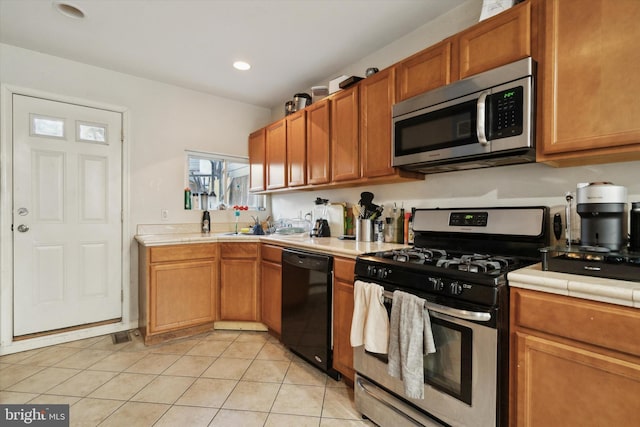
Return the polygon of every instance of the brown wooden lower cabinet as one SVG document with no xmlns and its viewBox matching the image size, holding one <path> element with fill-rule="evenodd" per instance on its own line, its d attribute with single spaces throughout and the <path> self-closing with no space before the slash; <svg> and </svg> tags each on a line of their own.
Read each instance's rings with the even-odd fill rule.
<svg viewBox="0 0 640 427">
<path fill-rule="evenodd" d="M 262 322 L 273 332 L 279 336 L 281 333 L 281 321 L 282 315 L 281 311 L 282 303 L 282 267 L 281 260 L 282 248 L 277 246 L 266 244 L 262 244 L 261 249 L 262 260 L 261 264 L 262 308 Z"/>
<path fill-rule="evenodd" d="M 350 343 L 350 332 L 354 306 L 353 286 L 354 278 L 355 260 L 336 257 L 334 261 L 333 328 L 333 367 L 346 378 L 353 382 L 354 378 L 353 359 L 353 349 Z"/>
<path fill-rule="evenodd" d="M 237 321 L 260 321 L 260 297 L 259 274 L 259 243 L 220 243 L 221 260 L 220 265 L 220 320 Z"/>
<path fill-rule="evenodd" d="M 515 288 L 511 292 L 511 422 L 511 426 L 617 426 L 636 425 L 640 401 L 640 310 L 632 308 Z"/>
<path fill-rule="evenodd" d="M 195 244 L 193 245 L 172 245 L 146 248 L 139 247 L 139 297 L 140 329 L 146 344 L 150 344 L 174 337 L 188 335 L 211 327 L 216 319 L 217 283 L 217 244 Z"/>
</svg>

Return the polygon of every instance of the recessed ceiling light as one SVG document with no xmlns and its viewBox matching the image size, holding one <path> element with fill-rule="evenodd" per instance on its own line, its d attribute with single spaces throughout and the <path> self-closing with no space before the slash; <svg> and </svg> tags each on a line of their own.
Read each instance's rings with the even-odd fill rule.
<svg viewBox="0 0 640 427">
<path fill-rule="evenodd" d="M 71 18 L 80 19 L 84 18 L 85 16 L 84 12 L 80 9 L 72 4 L 60 1 L 54 1 L 53 6 L 57 11 L 63 15 Z"/>
<path fill-rule="evenodd" d="M 233 67 L 239 70 L 244 71 L 248 70 L 252 67 L 251 66 L 249 63 L 242 61 L 237 61 L 233 63 Z"/>
</svg>

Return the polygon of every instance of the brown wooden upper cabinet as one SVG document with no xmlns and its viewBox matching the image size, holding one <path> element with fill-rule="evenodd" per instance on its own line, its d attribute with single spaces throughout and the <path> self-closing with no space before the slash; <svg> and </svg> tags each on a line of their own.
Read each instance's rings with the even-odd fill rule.
<svg viewBox="0 0 640 427">
<path fill-rule="evenodd" d="M 263 128 L 250 134 L 248 142 L 248 147 L 250 170 L 250 186 L 249 190 L 253 192 L 265 191 L 265 129 Z"/>
<path fill-rule="evenodd" d="M 486 20 L 456 35 L 458 46 L 459 78 L 461 79 L 531 56 L 531 2 L 524 2 Z"/>
<path fill-rule="evenodd" d="M 287 135 L 286 131 L 287 119 L 283 119 L 270 125 L 266 129 L 266 159 L 265 163 L 266 171 L 266 189 L 269 190 L 285 188 L 287 183 L 287 179 L 286 154 L 287 156 L 286 139 Z"/>
<path fill-rule="evenodd" d="M 451 71 L 452 44 L 451 40 L 446 40 L 442 42 L 421 51 L 400 62 L 396 66 L 396 79 L 397 101 L 401 101 L 425 92 L 448 84 L 452 81 Z"/>
<path fill-rule="evenodd" d="M 359 106 L 358 102 L 359 88 L 360 87 L 357 86 L 341 91 L 334 95 L 331 100 L 331 167 L 332 181 L 336 182 L 354 180 L 360 178 L 360 163 L 359 158 L 360 154 L 359 143 Z"/>
<path fill-rule="evenodd" d="M 544 29 L 540 33 L 542 54 L 538 69 L 540 91 L 538 101 L 541 108 L 538 124 L 539 145 L 537 160 L 554 165 L 569 166 L 640 159 L 640 54 L 638 47 L 640 28 L 637 21 L 640 14 L 640 2 L 636 0 L 607 1 L 603 0 L 549 0 L 540 2 L 542 9 L 540 24 Z"/>
<path fill-rule="evenodd" d="M 360 85 L 360 137 L 361 147 L 362 177 L 369 177 L 386 176 L 394 173 L 394 169 L 391 165 L 392 148 L 391 143 L 391 132 L 392 106 L 395 101 L 395 68 L 388 68 L 362 81 Z"/>
<path fill-rule="evenodd" d="M 306 111 L 302 110 L 286 117 L 286 128 L 287 134 L 286 138 L 287 180 L 287 186 L 291 187 L 306 185 L 306 149 L 307 145 L 306 140 Z"/>
<path fill-rule="evenodd" d="M 330 168 L 330 99 L 324 99 L 306 108 L 307 112 L 307 184 L 327 184 L 331 181 Z"/>
</svg>

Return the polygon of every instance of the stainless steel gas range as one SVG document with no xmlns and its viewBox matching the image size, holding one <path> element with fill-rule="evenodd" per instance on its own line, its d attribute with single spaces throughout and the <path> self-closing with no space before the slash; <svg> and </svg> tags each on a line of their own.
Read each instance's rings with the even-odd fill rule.
<svg viewBox="0 0 640 427">
<path fill-rule="evenodd" d="M 388 354 L 371 353 L 362 346 L 354 348 L 355 386 L 355 404 L 364 417 L 381 426 L 506 426 L 508 419 L 508 389 L 509 317 L 507 272 L 540 261 L 539 249 L 548 244 L 548 207 L 505 207 L 495 208 L 417 209 L 414 214 L 415 245 L 404 249 L 366 254 L 356 258 L 355 279 L 384 287 L 384 303 L 388 313 L 392 311 L 394 291 L 401 290 L 424 299 L 436 351 L 423 356 L 424 399 L 407 397 L 402 379 L 388 374 Z"/>
</svg>

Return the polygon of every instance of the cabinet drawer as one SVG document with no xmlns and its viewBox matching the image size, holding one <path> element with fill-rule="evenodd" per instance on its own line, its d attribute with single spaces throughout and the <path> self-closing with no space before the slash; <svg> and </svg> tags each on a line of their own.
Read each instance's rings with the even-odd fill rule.
<svg viewBox="0 0 640 427">
<path fill-rule="evenodd" d="M 215 243 L 210 244 L 195 244 L 175 245 L 152 247 L 150 249 L 150 262 L 152 263 L 176 261 L 202 259 L 215 259 L 217 247 Z"/>
<path fill-rule="evenodd" d="M 221 243 L 220 249 L 221 253 L 221 258 L 252 258 L 254 259 L 258 257 L 258 243 Z"/>
<path fill-rule="evenodd" d="M 515 326 L 533 329 L 585 343 L 640 356 L 640 310 L 632 308 L 575 298 L 519 289 L 512 289 L 512 307 Z"/>
<path fill-rule="evenodd" d="M 281 260 L 282 248 L 278 246 L 263 244 L 261 248 L 261 252 L 262 260 L 266 261 L 270 261 L 276 263 L 281 264 Z"/>
<path fill-rule="evenodd" d="M 355 261 L 350 259 L 336 257 L 334 260 L 334 275 L 337 280 L 341 280 L 353 284 L 354 279 Z"/>
</svg>

